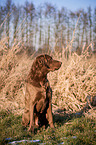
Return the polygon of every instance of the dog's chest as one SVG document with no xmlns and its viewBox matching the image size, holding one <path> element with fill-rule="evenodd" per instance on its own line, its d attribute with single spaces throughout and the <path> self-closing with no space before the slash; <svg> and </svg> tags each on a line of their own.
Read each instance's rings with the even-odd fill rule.
<svg viewBox="0 0 96 145">
<path fill-rule="evenodd" d="M 37 92 L 36 99 L 36 108 L 37 112 L 42 113 L 48 109 L 49 105 L 49 97 L 50 99 L 51 95 L 49 92 L 50 92 L 50 91 L 49 87 L 50 89 L 49 81 L 48 80 L 45 81 L 40 83 L 41 87 L 40 88 L 41 90 Z M 49 94 L 50 94 L 49 96 L 48 94 Z"/>
<path fill-rule="evenodd" d="M 46 110 L 47 110 L 49 103 L 49 98 L 46 98 L 45 96 L 45 99 L 43 95 L 40 100 L 38 100 L 36 104 L 36 108 L 37 112 L 42 113 Z"/>
</svg>

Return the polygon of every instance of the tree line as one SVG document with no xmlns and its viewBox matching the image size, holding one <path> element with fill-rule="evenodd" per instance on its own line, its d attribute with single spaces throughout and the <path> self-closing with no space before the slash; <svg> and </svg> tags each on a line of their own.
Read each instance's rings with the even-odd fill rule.
<svg viewBox="0 0 96 145">
<path fill-rule="evenodd" d="M 79 54 L 82 50 L 82 47 L 85 46 L 85 48 L 91 44 L 92 42 L 94 45 L 94 51 L 96 48 L 96 9 L 95 7 L 93 11 L 90 6 L 88 7 L 86 11 L 83 9 L 78 10 L 74 12 L 69 10 L 66 9 L 68 8 L 63 7 L 60 9 L 50 3 L 44 3 L 43 5 L 39 5 L 37 9 L 34 4 L 31 2 L 26 1 L 24 5 L 22 6 L 17 6 L 11 1 L 13 0 L 6 0 L 6 1 L 5 5 L 0 5 L 0 40 L 6 38 L 6 45 L 9 50 L 12 46 L 19 45 L 17 46 L 22 45 L 25 47 L 29 47 L 34 50 L 40 49 L 44 49 L 46 51 L 50 51 L 50 49 L 59 51 L 60 52 L 65 51 L 65 47 L 67 52 L 71 52 L 76 50 Z"/>
</svg>

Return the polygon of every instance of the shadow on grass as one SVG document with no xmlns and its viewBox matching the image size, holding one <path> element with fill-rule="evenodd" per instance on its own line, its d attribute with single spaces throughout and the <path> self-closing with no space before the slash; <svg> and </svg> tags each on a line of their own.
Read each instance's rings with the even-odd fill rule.
<svg viewBox="0 0 96 145">
<path fill-rule="evenodd" d="M 77 112 L 73 113 L 74 112 L 70 112 L 60 109 L 58 109 L 55 111 L 53 117 L 54 115 L 54 124 L 56 122 L 62 125 L 67 124 L 67 122 L 73 120 L 71 119 L 80 118 L 83 116 L 86 116 L 84 115 L 86 111 L 86 113 L 91 109 L 88 105 L 86 108 L 86 105 L 83 109 Z M 94 106 L 93 110 L 95 108 L 96 109 Z"/>
</svg>

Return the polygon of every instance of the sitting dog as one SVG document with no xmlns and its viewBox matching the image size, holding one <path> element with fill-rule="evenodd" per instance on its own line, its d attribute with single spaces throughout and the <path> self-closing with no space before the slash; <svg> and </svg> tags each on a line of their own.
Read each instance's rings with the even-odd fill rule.
<svg viewBox="0 0 96 145">
<path fill-rule="evenodd" d="M 26 85 L 25 100 L 25 107 L 24 112 L 22 118 L 22 124 L 26 127 L 29 123 L 29 129 L 27 130 L 34 132 L 34 126 L 42 126 L 45 122 L 45 126 L 48 122 L 50 126 L 52 128 L 54 128 L 53 122 L 52 111 L 52 106 L 51 102 L 52 96 L 52 90 L 50 86 L 49 82 L 47 78 L 47 74 L 51 71 L 53 71 L 58 70 L 61 66 L 62 63 L 59 61 L 52 59 L 52 57 L 46 54 L 45 55 L 41 55 L 37 57 L 33 63 L 33 64 L 30 71 L 26 81 Z"/>
</svg>

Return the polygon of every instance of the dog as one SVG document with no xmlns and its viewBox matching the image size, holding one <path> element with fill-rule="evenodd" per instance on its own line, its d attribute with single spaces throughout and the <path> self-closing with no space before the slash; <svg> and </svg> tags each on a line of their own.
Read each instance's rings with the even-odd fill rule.
<svg viewBox="0 0 96 145">
<path fill-rule="evenodd" d="M 53 122 L 52 111 L 52 106 L 51 102 L 52 96 L 52 90 L 50 86 L 49 82 L 47 78 L 47 74 L 51 71 L 54 72 L 52 71 L 58 70 L 61 66 L 62 62 L 55 60 L 50 56 L 46 54 L 45 54 L 37 57 L 33 63 L 33 64 L 29 73 L 26 80 L 26 84 L 25 101 L 25 107 L 24 112 L 22 118 L 22 123 L 26 128 L 29 124 L 29 127 L 28 131 L 30 131 L 34 132 L 34 127 L 36 126 L 38 127 L 43 125 L 44 123 L 45 125 L 48 123 L 52 129 L 53 128 L 54 128 Z"/>
</svg>

